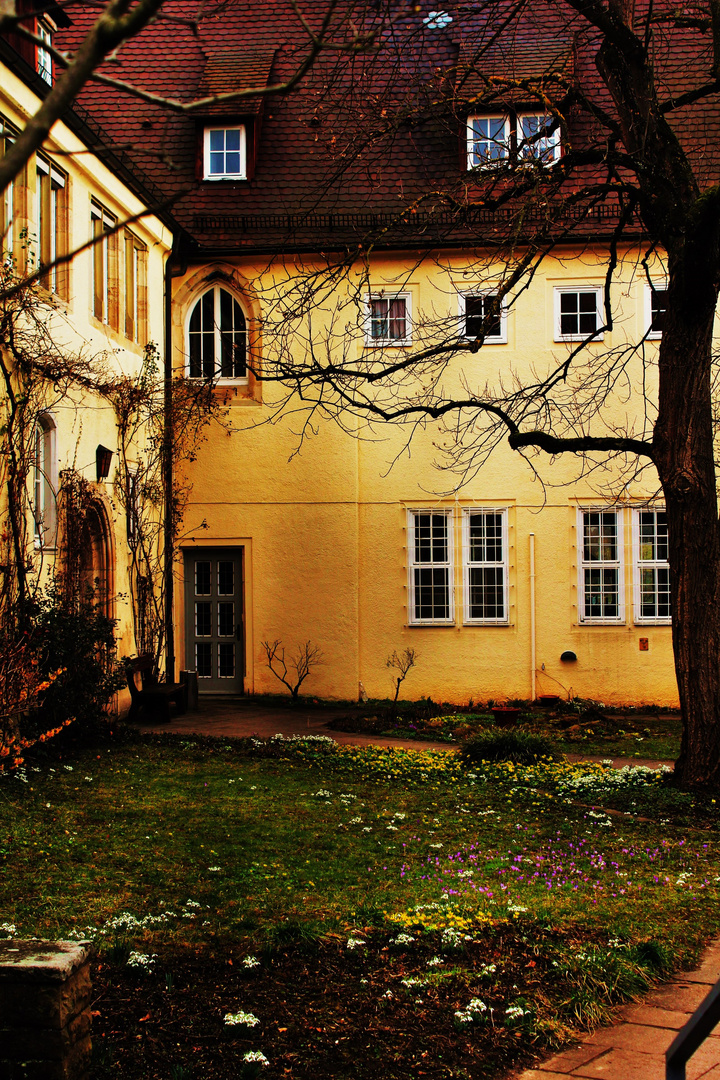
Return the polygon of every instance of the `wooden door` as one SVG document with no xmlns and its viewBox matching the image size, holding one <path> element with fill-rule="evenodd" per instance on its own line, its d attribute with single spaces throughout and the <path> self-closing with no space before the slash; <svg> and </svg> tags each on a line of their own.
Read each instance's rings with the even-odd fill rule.
<svg viewBox="0 0 720 1080">
<path fill-rule="evenodd" d="M 244 662 L 243 553 L 242 547 L 219 549 L 198 549 L 185 553 L 186 643 L 186 662 L 188 669 L 197 671 L 199 692 L 211 694 L 239 694 L 243 692 Z"/>
</svg>

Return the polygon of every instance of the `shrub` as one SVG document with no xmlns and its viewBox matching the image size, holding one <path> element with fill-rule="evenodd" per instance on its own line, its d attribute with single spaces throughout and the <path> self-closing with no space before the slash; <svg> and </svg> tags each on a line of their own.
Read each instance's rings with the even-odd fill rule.
<svg viewBox="0 0 720 1080">
<path fill-rule="evenodd" d="M 502 730 L 480 733 L 468 739 L 460 750 L 460 759 L 469 764 L 474 764 L 483 760 L 490 761 L 507 761 L 519 764 L 532 764 L 543 758 L 557 759 L 559 756 L 552 738 L 522 731 Z"/>
</svg>

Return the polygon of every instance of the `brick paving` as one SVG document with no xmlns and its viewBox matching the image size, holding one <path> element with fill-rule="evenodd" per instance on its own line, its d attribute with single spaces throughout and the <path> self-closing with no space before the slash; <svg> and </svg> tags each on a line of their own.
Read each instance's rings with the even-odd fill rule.
<svg viewBox="0 0 720 1080">
<path fill-rule="evenodd" d="M 618 1013 L 618 1022 L 612 1026 L 597 1030 L 576 1047 L 556 1054 L 515 1076 L 515 1080 L 561 1080 L 568 1077 L 580 1077 L 597 1080 L 665 1080 L 665 1052 L 680 1029 L 720 977 L 720 940 L 716 940 L 704 953 L 700 966 L 692 972 L 681 972 L 671 982 L 652 992 L 640 1003 L 625 1005 Z M 687 1063 L 686 1080 L 720 1080 L 720 1025 Z"/>
</svg>

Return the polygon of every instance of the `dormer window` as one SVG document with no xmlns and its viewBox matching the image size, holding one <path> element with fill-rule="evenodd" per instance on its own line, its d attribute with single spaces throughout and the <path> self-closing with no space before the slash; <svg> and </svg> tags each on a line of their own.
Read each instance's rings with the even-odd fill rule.
<svg viewBox="0 0 720 1080">
<path fill-rule="evenodd" d="M 244 124 L 230 127 L 205 127 L 204 132 L 204 179 L 208 180 L 247 179 L 246 131 Z"/>
<path fill-rule="evenodd" d="M 552 114 L 517 111 L 504 115 L 470 115 L 467 124 L 467 170 L 496 168 L 528 163 L 544 166 L 550 166 L 560 159 L 561 153 L 560 125 Z"/>
<path fill-rule="evenodd" d="M 39 45 L 37 47 L 37 72 L 47 83 L 52 85 L 53 80 L 52 69 L 52 58 L 49 50 Z M 50 27 L 44 20 L 38 20 L 37 27 L 37 36 L 45 43 L 50 46 L 52 43 L 52 32 Z"/>
</svg>

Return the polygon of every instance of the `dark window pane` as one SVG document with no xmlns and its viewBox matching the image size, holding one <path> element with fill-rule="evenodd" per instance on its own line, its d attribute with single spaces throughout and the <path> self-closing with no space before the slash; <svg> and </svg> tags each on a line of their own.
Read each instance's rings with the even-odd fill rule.
<svg viewBox="0 0 720 1080">
<path fill-rule="evenodd" d="M 667 299 L 667 290 L 663 289 L 654 289 L 651 293 L 651 323 L 650 330 L 654 332 L 661 332 L 664 330 Z"/>
<path fill-rule="evenodd" d="M 218 676 L 221 678 L 230 678 L 234 677 L 235 671 L 235 647 L 234 643 L 218 643 Z"/>
<path fill-rule="evenodd" d="M 222 595 L 232 595 L 234 591 L 234 564 L 230 561 L 218 561 L 218 593 Z"/>
<path fill-rule="evenodd" d="M 465 333 L 467 337 L 476 338 L 481 334 L 485 317 L 489 315 L 493 316 L 487 326 L 486 333 L 486 338 L 501 336 L 501 320 L 496 297 L 489 295 L 482 296 L 466 296 L 465 301 L 465 312 L 466 318 Z"/>
<path fill-rule="evenodd" d="M 500 567 L 472 567 L 469 572 L 470 614 L 470 619 L 501 619 L 505 618 L 504 605 L 504 570 Z"/>
<path fill-rule="evenodd" d="M 221 636 L 235 636 L 234 602 L 220 602 L 218 605 L 218 634 Z"/>
<path fill-rule="evenodd" d="M 196 636 L 210 636 L 212 632 L 211 602 L 207 601 L 203 601 L 195 603 L 195 632 Z"/>
<path fill-rule="evenodd" d="M 196 595 L 209 595 L 211 591 L 211 565 L 209 561 L 195 562 L 195 589 Z"/>
<path fill-rule="evenodd" d="M 197 642 L 195 646 L 196 666 L 197 673 L 199 678 L 212 678 L 212 647 L 210 642 Z"/>
<path fill-rule="evenodd" d="M 447 568 L 433 568 L 429 567 L 415 569 L 415 620 L 436 620 L 449 618 L 449 581 Z"/>
</svg>

